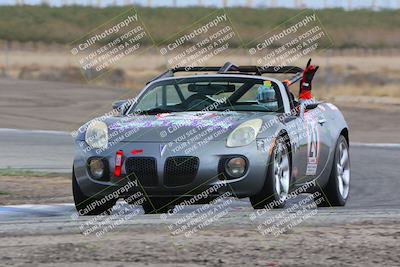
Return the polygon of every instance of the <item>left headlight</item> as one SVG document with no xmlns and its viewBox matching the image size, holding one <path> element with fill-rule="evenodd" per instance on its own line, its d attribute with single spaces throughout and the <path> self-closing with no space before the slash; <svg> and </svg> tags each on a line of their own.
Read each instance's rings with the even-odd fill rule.
<svg viewBox="0 0 400 267">
<path fill-rule="evenodd" d="M 91 147 L 94 148 L 107 148 L 108 142 L 108 131 L 107 126 L 104 122 L 98 121 L 93 121 L 88 127 L 86 131 L 85 138 L 86 143 Z"/>
<path fill-rule="evenodd" d="M 227 139 L 227 147 L 232 147 L 245 146 L 249 144 L 255 140 L 259 131 L 260 131 L 262 124 L 262 120 L 260 119 L 252 119 L 241 124 L 234 129 L 230 134 Z"/>
</svg>

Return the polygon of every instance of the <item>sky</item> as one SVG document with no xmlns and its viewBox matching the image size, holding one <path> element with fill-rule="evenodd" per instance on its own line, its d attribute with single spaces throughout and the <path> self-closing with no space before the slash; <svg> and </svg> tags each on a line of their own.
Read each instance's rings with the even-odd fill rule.
<svg viewBox="0 0 400 267">
<path fill-rule="evenodd" d="M 223 6 L 223 2 L 227 2 L 229 6 L 245 6 L 247 2 L 252 2 L 252 7 L 268 7 L 272 6 L 287 7 L 296 7 L 295 3 L 304 2 L 303 7 L 318 8 L 323 8 L 324 6 L 331 7 L 342 7 L 348 10 L 350 1 L 352 8 L 400 8 L 400 0 L 249 0 L 251 1 L 246 0 L 44 0 L 48 2 L 52 5 L 57 6 L 63 5 L 65 2 L 70 4 L 75 3 L 83 5 L 87 5 L 91 3 L 93 5 L 100 1 L 102 6 L 107 6 L 115 3 L 118 5 L 124 5 L 126 2 L 147 6 L 150 1 L 152 6 L 189 6 L 198 5 L 199 2 L 204 6 Z M 5 0 L 0 0 L 0 5 L 14 5 L 17 1 L 22 1 L 26 4 L 31 4 L 33 5 L 40 4 L 43 0 Z"/>
</svg>

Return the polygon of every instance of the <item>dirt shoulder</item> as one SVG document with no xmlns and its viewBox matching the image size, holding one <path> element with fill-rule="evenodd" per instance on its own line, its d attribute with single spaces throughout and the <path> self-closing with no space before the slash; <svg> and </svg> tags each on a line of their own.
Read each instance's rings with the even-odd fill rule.
<svg viewBox="0 0 400 267">
<path fill-rule="evenodd" d="M 41 204 L 64 203 L 70 203 L 74 200 L 72 198 L 71 179 L 68 177 L 57 176 L 45 177 L 34 177 L 18 176 L 0 176 L 0 205 L 32 204 Z"/>
<path fill-rule="evenodd" d="M 100 239 L 94 236 L 87 236 L 77 233 L 53 234 L 4 236 L 0 235 L 0 265 L 9 266 L 17 266 L 34 265 L 59 267 L 64 266 L 165 266 L 169 267 L 186 266 L 309 266 L 396 266 L 400 260 L 400 248 L 397 243 L 400 236 L 400 225 L 394 221 L 379 222 L 379 226 L 369 219 L 355 224 L 335 224 L 316 222 L 306 225 L 299 225 L 288 232 L 277 237 L 271 236 L 262 236 L 255 230 L 253 225 L 230 224 L 201 231 L 196 236 L 189 239 L 181 246 L 176 246 L 168 232 L 162 225 L 131 225 L 123 229 L 108 234 Z"/>
</svg>

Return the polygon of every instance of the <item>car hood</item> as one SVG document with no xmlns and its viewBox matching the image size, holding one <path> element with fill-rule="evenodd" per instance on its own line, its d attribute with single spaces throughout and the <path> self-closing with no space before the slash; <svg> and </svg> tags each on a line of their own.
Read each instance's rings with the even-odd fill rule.
<svg viewBox="0 0 400 267">
<path fill-rule="evenodd" d="M 185 142 L 190 141 L 195 142 L 203 140 L 207 138 L 211 141 L 226 140 L 230 132 L 241 123 L 250 119 L 261 118 L 266 113 L 256 112 L 228 112 L 191 112 L 165 113 L 154 115 L 142 115 L 118 117 L 108 117 L 105 122 L 108 125 L 110 141 L 117 139 L 121 142 Z"/>
</svg>

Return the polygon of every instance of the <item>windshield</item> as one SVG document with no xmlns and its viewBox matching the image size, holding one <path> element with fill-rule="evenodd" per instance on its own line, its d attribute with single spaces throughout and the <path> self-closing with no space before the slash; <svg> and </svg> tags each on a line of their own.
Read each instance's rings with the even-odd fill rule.
<svg viewBox="0 0 400 267">
<path fill-rule="evenodd" d="M 225 77 L 213 77 L 193 77 L 189 78 L 185 77 L 161 81 L 153 84 L 141 96 L 130 112 L 138 114 L 156 114 L 166 112 L 205 111 L 221 111 L 225 110 L 236 111 L 283 112 L 283 105 L 278 85 L 274 82 L 251 78 Z"/>
</svg>

